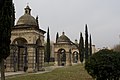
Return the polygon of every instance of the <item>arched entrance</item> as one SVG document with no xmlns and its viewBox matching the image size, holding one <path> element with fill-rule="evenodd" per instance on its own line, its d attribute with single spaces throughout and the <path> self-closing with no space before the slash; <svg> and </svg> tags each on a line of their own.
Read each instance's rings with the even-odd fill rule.
<svg viewBox="0 0 120 80">
<path fill-rule="evenodd" d="M 59 49 L 58 52 L 57 57 L 58 55 L 58 66 L 64 66 L 66 63 L 66 53 L 65 49 Z"/>
<path fill-rule="evenodd" d="M 13 59 L 13 66 L 14 64 L 13 68 L 14 66 L 14 71 L 26 71 L 28 67 L 27 64 L 28 63 L 27 56 L 27 48 L 26 43 L 27 45 L 27 40 L 23 38 L 16 38 L 13 42 L 11 46 L 12 52 L 13 50 L 12 54 L 13 54 L 11 58 Z"/>
<path fill-rule="evenodd" d="M 78 53 L 79 52 L 75 51 L 73 53 L 73 63 L 77 63 L 78 61 Z"/>
</svg>

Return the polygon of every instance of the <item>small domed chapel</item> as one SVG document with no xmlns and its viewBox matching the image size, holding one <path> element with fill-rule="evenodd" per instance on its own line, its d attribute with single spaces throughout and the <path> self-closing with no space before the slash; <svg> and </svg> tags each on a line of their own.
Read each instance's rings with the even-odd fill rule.
<svg viewBox="0 0 120 80">
<path fill-rule="evenodd" d="M 19 18 L 15 26 L 12 27 L 11 38 L 10 52 L 10 56 L 7 58 L 6 63 L 6 71 L 12 71 L 16 72 L 18 71 L 33 72 L 43 70 L 44 60 L 44 34 L 47 33 L 43 30 L 39 28 L 38 17 L 36 17 L 36 20 L 31 14 L 31 10 L 29 6 L 27 5 L 25 9 L 25 11 L 23 15 Z"/>
<path fill-rule="evenodd" d="M 79 56 L 79 52 L 76 46 L 74 45 L 79 45 L 78 44 L 76 39 L 74 44 L 73 43 L 65 34 L 65 32 L 62 32 L 62 35 L 59 37 L 58 38 L 56 41 L 56 43 L 54 43 L 54 54 L 55 62 L 55 66 L 70 66 L 75 63 L 80 63 Z"/>
</svg>

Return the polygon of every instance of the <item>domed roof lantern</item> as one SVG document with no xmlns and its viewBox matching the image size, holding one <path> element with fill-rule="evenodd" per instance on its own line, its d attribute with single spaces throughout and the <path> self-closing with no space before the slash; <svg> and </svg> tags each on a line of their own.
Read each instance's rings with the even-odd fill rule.
<svg viewBox="0 0 120 80">
<path fill-rule="evenodd" d="M 28 25 L 27 26 L 39 28 L 38 25 L 38 24 L 36 20 L 32 15 L 31 17 L 31 10 L 29 6 L 27 5 L 25 9 L 25 11 L 24 15 L 21 16 L 18 20 L 16 25 L 22 27 L 24 27 L 24 25 Z"/>
<path fill-rule="evenodd" d="M 65 32 L 62 32 L 62 35 L 65 35 Z"/>
<path fill-rule="evenodd" d="M 27 14 L 31 15 L 31 10 L 29 6 L 27 5 L 25 9 L 25 14 Z"/>
</svg>

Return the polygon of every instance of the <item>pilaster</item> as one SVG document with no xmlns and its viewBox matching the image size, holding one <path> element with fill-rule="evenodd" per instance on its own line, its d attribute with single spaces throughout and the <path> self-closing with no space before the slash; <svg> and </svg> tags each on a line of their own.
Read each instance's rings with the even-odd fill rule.
<svg viewBox="0 0 120 80">
<path fill-rule="evenodd" d="M 28 50 L 28 67 L 27 72 L 35 72 L 35 48 L 31 46 L 29 46 L 27 50 Z"/>
</svg>

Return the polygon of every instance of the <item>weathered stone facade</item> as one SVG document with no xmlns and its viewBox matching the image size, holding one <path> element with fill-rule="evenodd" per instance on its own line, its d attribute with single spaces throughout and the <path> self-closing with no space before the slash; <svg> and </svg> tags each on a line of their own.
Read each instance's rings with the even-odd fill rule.
<svg viewBox="0 0 120 80">
<path fill-rule="evenodd" d="M 43 70 L 44 60 L 44 37 L 45 31 L 40 29 L 39 30 L 38 20 L 38 16 L 36 19 L 32 16 L 31 15 L 31 10 L 28 5 L 25 9 L 25 14 L 18 19 L 20 20 L 18 20 L 16 25 L 12 28 L 11 37 L 11 51 L 10 51 L 11 53 L 9 57 L 7 58 L 6 63 L 6 71 L 15 71 L 13 72 L 20 71 L 33 72 Z"/>
<path fill-rule="evenodd" d="M 79 61 L 79 54 L 78 56 L 79 53 L 77 47 L 73 44 L 71 43 L 70 39 L 66 36 L 64 32 L 62 34 L 58 39 L 56 43 L 54 43 L 54 48 L 55 62 L 55 66 L 70 66 L 74 63 L 78 63 Z"/>
</svg>

